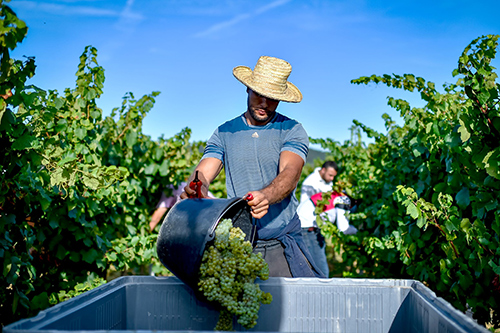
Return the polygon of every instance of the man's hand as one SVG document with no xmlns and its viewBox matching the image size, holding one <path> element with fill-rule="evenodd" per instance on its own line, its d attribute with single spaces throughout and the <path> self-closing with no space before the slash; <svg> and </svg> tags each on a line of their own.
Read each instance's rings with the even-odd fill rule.
<svg viewBox="0 0 500 333">
<path fill-rule="evenodd" d="M 248 205 L 250 206 L 251 210 L 251 214 L 254 218 L 259 219 L 266 215 L 268 211 L 269 207 L 269 201 L 261 191 L 252 191 L 246 195 L 250 194 L 254 197 L 252 199 L 248 201 Z"/>
<path fill-rule="evenodd" d="M 184 188 L 184 190 L 181 194 L 180 197 L 181 199 L 192 198 L 197 198 L 197 192 L 189 186 L 189 182 Z M 201 187 L 200 191 L 201 197 L 199 198 L 208 198 L 208 188 L 203 181 Z"/>
<path fill-rule="evenodd" d="M 277 176 L 270 185 L 258 191 L 247 192 L 247 197 L 250 193 L 254 198 L 248 201 L 248 203 L 251 208 L 251 214 L 254 218 L 259 219 L 263 217 L 267 214 L 270 205 L 281 201 L 294 190 L 297 185 L 302 169 L 304 162 L 300 156 L 292 152 L 285 151 L 280 154 L 280 169 Z"/>
<path fill-rule="evenodd" d="M 192 182 L 197 172 L 198 178 L 202 183 L 201 188 L 201 198 L 208 198 L 208 188 L 210 184 L 216 177 L 222 169 L 222 162 L 215 158 L 205 158 L 199 163 L 194 172 L 189 178 L 183 192 L 181 193 L 180 198 L 185 199 L 191 197 L 197 197 L 196 191 L 190 188 L 189 184 Z"/>
</svg>

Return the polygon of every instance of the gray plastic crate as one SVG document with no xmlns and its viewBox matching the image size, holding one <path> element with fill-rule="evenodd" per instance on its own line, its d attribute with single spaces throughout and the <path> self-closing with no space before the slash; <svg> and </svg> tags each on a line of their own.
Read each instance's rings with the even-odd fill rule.
<svg viewBox="0 0 500 333">
<path fill-rule="evenodd" d="M 251 331 L 270 332 L 372 332 L 490 332 L 445 301 L 421 283 L 414 280 L 319 278 L 271 278 L 260 282 L 261 289 L 274 295 L 271 305 L 261 305 L 258 323 Z M 67 301 L 40 312 L 36 317 L 22 320 L 4 327 L 4 333 L 81 331 L 86 332 L 109 331 L 174 331 L 178 332 L 199 331 L 213 332 L 219 313 L 208 304 L 198 300 L 189 287 L 175 277 L 129 276 L 119 278 Z M 239 325 L 235 325 L 237 331 L 247 331 Z"/>
</svg>

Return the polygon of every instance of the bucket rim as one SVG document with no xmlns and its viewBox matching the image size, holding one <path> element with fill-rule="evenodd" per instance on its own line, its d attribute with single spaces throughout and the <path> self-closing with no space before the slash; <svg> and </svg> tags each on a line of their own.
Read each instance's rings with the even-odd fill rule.
<svg viewBox="0 0 500 333">
<path fill-rule="evenodd" d="M 207 236 L 212 237 L 209 241 L 215 238 L 215 230 L 220 222 L 224 215 L 234 207 L 237 205 L 241 204 L 241 202 L 245 202 L 246 204 L 246 200 L 243 198 L 238 197 L 233 199 L 236 199 L 233 201 L 222 211 L 217 220 L 211 227 Z M 205 248 L 204 250 L 201 252 L 204 252 Z"/>
</svg>

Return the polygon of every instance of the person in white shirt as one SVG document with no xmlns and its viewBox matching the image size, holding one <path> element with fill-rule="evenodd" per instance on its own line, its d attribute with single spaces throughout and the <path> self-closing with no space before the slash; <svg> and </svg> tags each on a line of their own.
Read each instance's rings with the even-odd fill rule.
<svg viewBox="0 0 500 333">
<path fill-rule="evenodd" d="M 328 266 L 326 262 L 325 245 L 325 241 L 316 225 L 313 225 L 311 221 L 315 219 L 314 208 L 310 199 L 314 195 L 318 193 L 332 191 L 333 181 L 338 172 L 338 166 L 336 162 L 332 161 L 325 161 L 321 167 L 315 168 L 313 172 L 305 178 L 301 186 L 300 204 L 297 210 L 301 222 L 302 234 L 305 242 L 314 259 L 328 278 Z"/>
<path fill-rule="evenodd" d="M 327 161 L 323 163 L 322 167 L 317 167 L 303 182 L 301 188 L 300 202 L 310 199 L 312 195 L 322 192 L 327 192 L 332 190 L 333 181 L 338 172 L 338 167 L 335 161 Z"/>
<path fill-rule="evenodd" d="M 311 198 L 301 202 L 297 210 L 297 213 L 301 221 L 302 233 L 304 240 L 312 256 L 315 263 L 328 278 L 329 272 L 325 249 L 325 240 L 321 233 L 316 221 L 316 215 L 315 210 L 317 203 L 323 197 L 321 192 L 312 196 Z M 346 234 L 354 234 L 358 231 L 354 226 L 350 225 L 345 213 L 351 208 L 351 201 L 349 197 L 344 194 L 333 191 L 328 205 L 325 206 L 324 211 L 320 215 L 324 222 L 336 223 L 339 230 Z"/>
</svg>

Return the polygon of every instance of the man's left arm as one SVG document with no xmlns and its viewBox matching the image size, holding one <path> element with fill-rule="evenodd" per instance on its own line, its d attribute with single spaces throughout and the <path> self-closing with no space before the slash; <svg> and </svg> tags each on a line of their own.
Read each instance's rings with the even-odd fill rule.
<svg viewBox="0 0 500 333">
<path fill-rule="evenodd" d="M 279 172 L 276 178 L 268 186 L 261 190 L 248 192 L 254 197 L 248 203 L 252 210 L 252 216 L 258 219 L 262 218 L 268 211 L 270 205 L 280 202 L 292 192 L 297 186 L 301 173 L 304 162 L 303 158 L 297 154 L 286 150 L 281 152 L 279 162 Z"/>
</svg>

